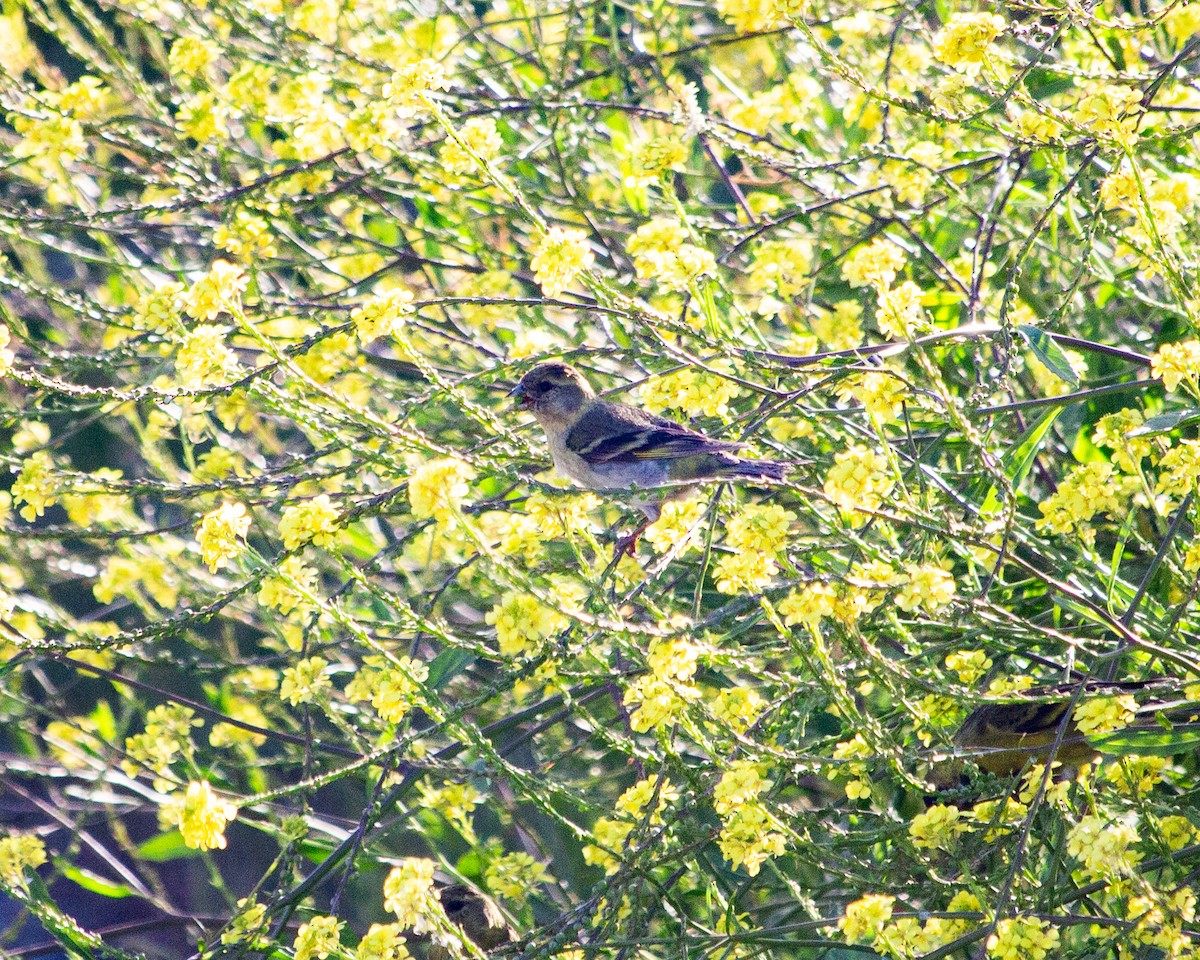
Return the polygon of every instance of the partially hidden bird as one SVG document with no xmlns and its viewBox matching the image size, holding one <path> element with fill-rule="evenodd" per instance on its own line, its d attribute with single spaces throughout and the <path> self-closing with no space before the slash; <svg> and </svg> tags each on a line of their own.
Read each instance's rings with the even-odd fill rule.
<svg viewBox="0 0 1200 960">
<path fill-rule="evenodd" d="M 438 892 L 444 910 L 449 920 L 462 929 L 466 937 L 485 953 L 516 940 L 517 936 L 495 901 L 465 884 L 455 883 L 441 888 Z M 448 947 L 435 943 L 430 945 L 427 955 L 428 960 L 450 960 L 455 955 Z"/>
<path fill-rule="evenodd" d="M 1189 723 L 1195 719 L 1196 705 L 1186 700 L 1169 700 L 1170 681 L 1105 681 L 1089 679 L 1074 683 L 1033 689 L 1025 692 L 1022 699 L 982 704 L 968 715 L 952 738 L 956 750 L 987 772 L 1000 776 L 1015 776 L 1030 762 L 1044 763 L 1051 759 L 1065 772 L 1096 760 L 1102 752 L 1079 727 L 1074 710 L 1087 699 L 1131 693 L 1149 693 L 1151 699 L 1137 707 L 1128 730 L 1162 730 L 1158 719 L 1173 716 Z M 934 770 L 934 784 L 945 787 L 960 774 L 961 762 L 952 761 Z M 1079 697 L 1074 696 L 1081 682 L 1084 688 Z"/>
<path fill-rule="evenodd" d="M 791 465 L 777 461 L 744 458 L 736 454 L 745 444 L 717 440 L 665 418 L 648 413 L 636 407 L 600 399 L 586 378 L 574 367 L 564 362 L 545 362 L 528 371 L 511 392 L 522 408 L 530 411 L 543 428 L 557 471 L 591 490 L 648 490 L 647 495 L 631 501 L 646 517 L 638 528 L 618 542 L 618 552 L 632 552 L 639 534 L 659 517 L 663 502 L 687 495 L 690 483 L 713 479 L 776 482 L 783 480 Z"/>
</svg>

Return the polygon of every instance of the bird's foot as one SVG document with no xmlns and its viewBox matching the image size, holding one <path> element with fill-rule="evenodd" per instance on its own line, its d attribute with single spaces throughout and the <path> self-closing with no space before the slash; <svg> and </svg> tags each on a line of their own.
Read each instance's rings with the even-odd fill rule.
<svg viewBox="0 0 1200 960">
<path fill-rule="evenodd" d="M 631 532 L 619 538 L 615 543 L 613 558 L 614 562 L 619 561 L 623 554 L 635 558 L 638 539 L 649 525 L 649 521 L 644 521 Z"/>
</svg>

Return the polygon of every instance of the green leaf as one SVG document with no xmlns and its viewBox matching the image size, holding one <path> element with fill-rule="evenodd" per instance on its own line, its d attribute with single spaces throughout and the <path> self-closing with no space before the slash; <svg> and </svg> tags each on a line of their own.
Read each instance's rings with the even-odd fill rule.
<svg viewBox="0 0 1200 960">
<path fill-rule="evenodd" d="M 1171 756 L 1200 749 L 1200 724 L 1180 724 L 1168 730 L 1160 728 L 1131 728 L 1098 738 L 1089 738 L 1089 742 L 1105 753 L 1124 753 L 1159 756 Z"/>
<path fill-rule="evenodd" d="M 1030 325 L 1018 325 L 1016 329 L 1021 335 L 1037 358 L 1056 376 L 1073 387 L 1078 387 L 1080 382 L 1071 365 L 1066 353 L 1053 338 L 1038 328 Z"/>
<path fill-rule="evenodd" d="M 174 830 L 151 838 L 138 847 L 138 853 L 141 858 L 151 862 L 162 862 L 189 857 L 198 856 L 198 851 L 187 847 L 179 831 Z"/>
<path fill-rule="evenodd" d="M 461 672 L 465 667 L 477 658 L 471 653 L 453 648 L 449 648 L 436 656 L 429 664 L 428 686 L 438 689 Z"/>
<path fill-rule="evenodd" d="M 1200 420 L 1200 408 L 1174 411 L 1149 418 L 1142 424 L 1126 433 L 1126 437 L 1149 436 L 1154 436 L 1168 433 L 1185 424 Z"/>
<path fill-rule="evenodd" d="M 1035 422 L 1003 456 L 1001 462 L 1005 475 L 1010 481 L 1013 490 L 1018 489 L 1031 468 L 1038 451 L 1046 434 L 1066 406 L 1057 406 L 1049 409 Z M 995 485 L 989 488 L 980 512 L 986 514 L 993 512 L 999 507 L 999 502 Z"/>
<path fill-rule="evenodd" d="M 138 895 L 137 891 L 124 884 L 114 883 L 95 874 L 72 865 L 60 865 L 62 874 L 84 889 L 102 896 L 113 898 L 124 898 Z"/>
</svg>

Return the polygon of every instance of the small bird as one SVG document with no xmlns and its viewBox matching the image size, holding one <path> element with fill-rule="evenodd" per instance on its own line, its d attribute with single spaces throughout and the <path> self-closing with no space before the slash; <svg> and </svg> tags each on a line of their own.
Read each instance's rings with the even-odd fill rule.
<svg viewBox="0 0 1200 960">
<path fill-rule="evenodd" d="M 485 952 L 516 940 L 516 933 L 508 923 L 496 902 L 465 884 L 452 884 L 439 889 L 439 896 L 444 910 L 449 920 L 462 929 L 463 933 L 477 946 Z M 429 960 L 449 960 L 453 955 L 447 947 L 435 943 L 430 945 L 427 955 Z"/>
<path fill-rule="evenodd" d="M 990 703 L 980 706 L 967 717 L 953 738 L 954 745 L 970 753 L 972 760 L 985 771 L 1001 776 L 1013 776 L 1032 760 L 1043 764 L 1048 758 L 1065 720 L 1060 745 L 1053 758 L 1065 768 L 1076 768 L 1095 759 L 1099 753 L 1079 731 L 1073 717 L 1064 717 L 1071 705 L 1069 699 L 1049 702 Z"/>
<path fill-rule="evenodd" d="M 662 502 L 686 495 L 688 482 L 712 479 L 781 481 L 791 466 L 777 461 L 747 459 L 735 455 L 745 444 L 715 440 L 668 419 L 652 415 L 633 406 L 601 400 L 579 370 L 563 362 L 545 362 L 529 371 L 511 392 L 523 409 L 528 409 L 543 427 L 557 471 L 590 489 L 602 490 L 680 486 L 677 490 L 636 499 L 632 502 L 645 514 L 645 522 L 618 543 L 618 550 L 632 553 L 638 535 L 660 516 Z"/>
<path fill-rule="evenodd" d="M 999 776 L 1015 776 L 1030 762 L 1046 763 L 1057 740 L 1059 746 L 1053 757 L 1067 771 L 1097 760 L 1101 752 L 1078 727 L 1072 709 L 1072 702 L 1078 683 L 1036 689 L 1025 692 L 1030 699 L 982 704 L 968 715 L 953 738 L 954 746 L 967 755 L 983 770 Z M 1153 699 L 1137 708 L 1131 729 L 1162 729 L 1153 718 L 1195 708 L 1185 700 L 1168 701 L 1163 698 L 1170 686 L 1170 681 L 1103 681 L 1091 679 L 1082 681 L 1087 696 L 1112 696 L 1124 693 L 1149 692 Z M 934 772 L 934 784 L 945 786 L 958 777 L 962 763 L 950 762 Z"/>
</svg>

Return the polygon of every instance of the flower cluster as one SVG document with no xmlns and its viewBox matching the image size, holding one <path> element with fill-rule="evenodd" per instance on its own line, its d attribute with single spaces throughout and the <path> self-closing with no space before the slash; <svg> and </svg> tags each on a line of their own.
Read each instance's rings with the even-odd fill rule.
<svg viewBox="0 0 1200 960">
<path fill-rule="evenodd" d="M 729 403 L 741 394 L 741 389 L 734 380 L 709 371 L 689 367 L 660 377 L 652 378 L 638 388 L 638 394 L 642 405 L 651 412 L 658 413 L 670 410 L 679 410 L 689 416 L 699 416 L 726 417 L 729 413 Z M 713 369 L 718 370 L 729 365 L 718 363 Z"/>
<path fill-rule="evenodd" d="M 986 61 L 989 49 L 994 40 L 1004 32 L 1007 24 L 1001 16 L 988 13 L 954 13 L 934 38 L 933 52 L 936 59 L 955 69 L 968 73 L 977 72 Z"/>
<path fill-rule="evenodd" d="M 249 529 L 251 520 L 244 505 L 240 503 L 225 503 L 203 517 L 197 531 L 197 539 L 200 545 L 202 558 L 211 571 L 216 572 L 241 553 L 241 543 Z"/>
<path fill-rule="evenodd" d="M 732 763 L 727 767 L 714 789 L 714 806 L 723 823 L 718 843 L 723 855 L 735 867 L 744 866 L 749 876 L 757 876 L 765 860 L 782 855 L 786 849 L 786 838 L 774 816 L 759 798 L 771 785 L 763 778 L 760 765 L 750 760 L 740 760 Z"/>
<path fill-rule="evenodd" d="M 688 705 L 700 699 L 702 693 L 693 681 L 701 650 L 689 640 L 677 638 L 657 641 L 652 645 L 647 655 L 650 672 L 632 681 L 624 695 L 625 706 L 631 710 L 630 723 L 635 732 L 644 732 L 678 722 L 685 715 Z"/>
<path fill-rule="evenodd" d="M 620 865 L 620 856 L 635 829 L 659 828 L 664 825 L 663 812 L 679 798 L 679 792 L 667 778 L 648 778 L 640 781 L 625 791 L 617 800 L 614 806 L 615 818 L 601 818 L 593 825 L 592 834 L 596 842 L 583 846 L 583 858 L 588 864 L 604 867 L 607 873 L 614 873 Z"/>
<path fill-rule="evenodd" d="M 177 826 L 187 847 L 204 850 L 225 849 L 226 845 L 225 829 L 228 823 L 235 819 L 238 809 L 236 805 L 217 796 L 207 780 L 190 782 L 183 796 L 176 794 L 164 799 L 160 813 L 164 822 Z"/>
<path fill-rule="evenodd" d="M 714 572 L 718 590 L 723 593 L 755 592 L 768 584 L 778 571 L 780 562 L 784 556 L 789 528 L 797 515 L 776 504 L 763 504 L 746 506 L 727 523 L 726 545 L 732 549 L 733 553 L 722 557 L 717 563 Z"/>
<path fill-rule="evenodd" d="M 398 333 L 405 318 L 414 312 L 414 294 L 406 288 L 394 288 L 367 300 L 352 312 L 351 320 L 362 344 L 368 344 L 381 337 L 393 337 Z"/>
<path fill-rule="evenodd" d="M 570 620 L 561 612 L 554 610 L 532 595 L 513 591 L 504 594 L 498 603 L 486 615 L 486 622 L 495 627 L 500 655 L 510 657 L 521 656 L 536 648 L 542 641 L 566 628 Z"/>
<path fill-rule="evenodd" d="M 295 550 L 307 543 L 320 547 L 330 547 L 336 543 L 339 530 L 339 513 L 327 494 L 320 494 L 312 499 L 289 505 L 284 510 L 279 521 L 278 530 L 287 551 Z"/>
<path fill-rule="evenodd" d="M 556 298 L 562 293 L 582 274 L 591 268 L 595 259 L 582 230 L 554 226 L 550 228 L 542 235 L 534 251 L 531 263 L 535 279 L 546 298 Z"/>
</svg>

